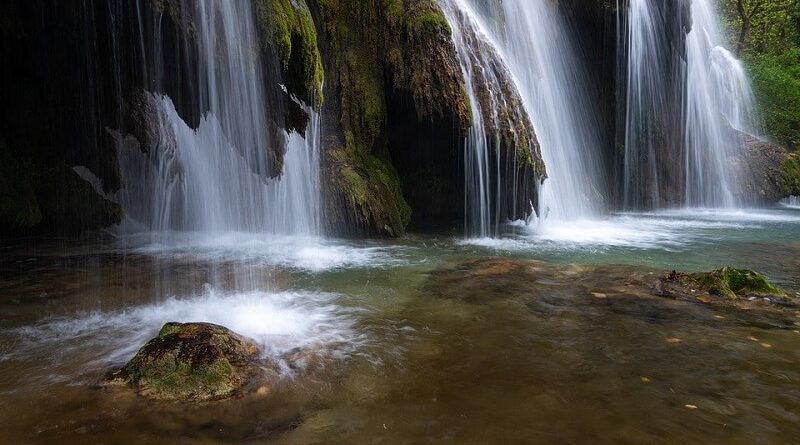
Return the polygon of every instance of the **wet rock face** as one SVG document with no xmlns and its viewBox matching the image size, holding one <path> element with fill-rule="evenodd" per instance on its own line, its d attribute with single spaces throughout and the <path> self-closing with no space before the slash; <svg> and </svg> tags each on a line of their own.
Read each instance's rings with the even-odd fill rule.
<svg viewBox="0 0 800 445">
<path fill-rule="evenodd" d="M 733 161 L 741 164 L 745 173 L 743 180 L 742 188 L 746 194 L 745 199 L 749 204 L 770 204 L 778 201 L 783 198 L 793 194 L 800 194 L 800 156 L 788 152 L 785 148 L 765 140 L 759 139 L 751 135 L 742 133 L 741 136 L 744 148 L 742 154 Z"/>
<path fill-rule="evenodd" d="M 156 337 L 147 342 L 125 366 L 111 375 L 109 379 L 112 384 L 124 384 L 135 388 L 141 395 L 158 400 L 191 401 L 203 401 L 223 399 L 234 395 L 254 385 L 262 373 L 258 363 L 259 349 L 254 342 L 235 333 L 224 327 L 207 323 L 166 323 Z"/>
</svg>

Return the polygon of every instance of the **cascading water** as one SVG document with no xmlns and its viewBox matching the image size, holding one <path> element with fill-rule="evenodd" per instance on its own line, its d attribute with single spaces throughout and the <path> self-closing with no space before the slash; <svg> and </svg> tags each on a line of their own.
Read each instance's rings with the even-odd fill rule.
<svg viewBox="0 0 800 445">
<path fill-rule="evenodd" d="M 494 109 L 486 114 L 475 88 L 473 69 L 485 75 L 489 61 L 481 58 L 481 52 L 475 50 L 476 44 L 468 40 L 478 38 L 499 55 L 522 99 L 525 112 L 533 122 L 548 172 L 548 178 L 539 190 L 539 207 L 540 224 L 550 221 L 582 218 L 597 214 L 603 206 L 603 188 L 600 184 L 598 148 L 602 145 L 596 114 L 592 108 L 585 69 L 581 65 L 556 5 L 543 1 L 505 0 L 501 11 L 496 4 L 471 3 L 466 0 L 441 1 L 453 31 L 453 37 L 460 57 L 475 120 L 465 143 L 467 235 L 484 236 L 496 232 L 501 220 L 492 218 L 491 203 L 501 201 L 499 184 L 496 188 L 497 196 L 492 196 L 490 143 L 494 142 L 486 134 L 486 115 L 496 118 L 498 114 Z"/>
<path fill-rule="evenodd" d="M 656 208 L 673 206 L 736 207 L 742 199 L 742 192 L 737 189 L 741 172 L 733 160 L 743 145 L 737 131 L 754 132 L 752 107 L 753 97 L 743 65 L 724 47 L 725 42 L 711 0 L 693 0 L 689 10 L 687 2 L 677 1 L 630 0 L 625 16 L 621 18 L 624 40 L 619 43 L 624 53 L 626 102 L 625 115 L 624 206 L 629 209 Z"/>
<path fill-rule="evenodd" d="M 603 208 L 605 192 L 600 179 L 601 160 L 599 154 L 602 143 L 597 112 L 592 106 L 587 69 L 582 65 L 563 19 L 558 13 L 556 3 L 544 0 L 503 0 L 505 28 L 503 46 L 510 67 L 534 124 L 548 172 L 548 178 L 540 189 L 540 222 L 573 220 L 597 215 Z"/>
<path fill-rule="evenodd" d="M 693 27 L 687 38 L 687 60 L 685 132 L 686 155 L 685 164 L 686 183 L 685 190 L 685 204 L 689 206 L 736 207 L 741 202 L 742 193 L 738 188 L 744 173 L 731 159 L 741 153 L 742 141 L 736 130 L 755 134 L 753 111 L 754 98 L 744 66 L 725 47 L 726 40 L 720 29 L 716 13 L 710 0 L 693 0 L 692 5 Z"/>
<path fill-rule="evenodd" d="M 478 97 L 476 69 L 480 71 L 480 76 L 494 76 L 494 70 L 486 68 L 492 63 L 485 56 L 484 52 L 476 49 L 481 45 L 489 45 L 486 31 L 479 22 L 476 14 L 468 4 L 461 0 L 444 0 L 441 4 L 451 26 L 454 42 L 458 53 L 472 112 L 473 120 L 464 144 L 465 180 L 465 223 L 467 236 L 486 237 L 497 232 L 499 224 L 499 211 L 492 212 L 492 202 L 500 204 L 502 189 L 499 185 L 495 187 L 496 196 L 492 197 L 492 189 L 490 169 L 490 140 L 486 129 L 491 123 L 485 121 L 485 115 L 497 120 L 499 115 L 491 110 L 483 110 L 481 102 Z M 497 93 L 488 85 L 495 85 L 500 82 L 497 78 L 488 79 L 483 78 L 487 84 L 482 86 L 495 101 Z M 499 182 L 500 174 L 498 169 L 496 176 Z M 500 163 L 498 159 L 495 163 L 499 167 Z M 492 216 L 493 212 L 495 216 L 494 222 Z"/>
<path fill-rule="evenodd" d="M 269 178 L 270 160 L 269 119 L 253 11 L 250 2 L 221 2 L 210 0 L 195 1 L 192 17 L 196 30 L 199 59 L 196 77 L 199 108 L 205 111 L 197 128 L 191 128 L 179 115 L 171 99 L 163 95 L 144 93 L 143 101 L 150 112 L 150 126 L 157 135 L 155 144 L 147 150 L 129 147 L 119 134 L 120 163 L 127 184 L 118 197 L 135 230 L 161 232 L 178 230 L 215 233 L 237 231 L 313 235 L 320 232 L 319 201 L 319 117 L 311 110 L 307 110 L 311 117 L 305 136 L 289 135 L 282 178 Z M 147 63 L 162 64 L 160 42 L 156 37 L 154 46 L 145 57 Z"/>
</svg>

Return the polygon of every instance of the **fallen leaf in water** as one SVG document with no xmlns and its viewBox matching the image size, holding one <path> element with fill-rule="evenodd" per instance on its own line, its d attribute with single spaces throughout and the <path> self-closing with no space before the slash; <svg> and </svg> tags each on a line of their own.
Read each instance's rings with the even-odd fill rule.
<svg viewBox="0 0 800 445">
<path fill-rule="evenodd" d="M 643 383 L 650 383 L 651 381 L 651 379 L 647 377 L 642 376 L 640 378 Z"/>
<path fill-rule="evenodd" d="M 668 343 L 674 343 L 672 344 L 679 343 L 682 341 L 680 338 L 674 337 L 665 338 Z"/>
<path fill-rule="evenodd" d="M 689 409 L 697 409 L 699 408 L 695 405 L 687 404 L 684 406 Z"/>
</svg>

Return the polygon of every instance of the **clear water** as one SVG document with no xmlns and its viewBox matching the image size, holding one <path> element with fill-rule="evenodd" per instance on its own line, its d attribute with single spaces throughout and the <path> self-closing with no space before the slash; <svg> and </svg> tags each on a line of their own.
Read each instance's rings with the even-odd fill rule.
<svg viewBox="0 0 800 445">
<path fill-rule="evenodd" d="M 791 292 L 800 292 L 800 212 L 783 207 L 763 210 L 704 210 L 621 214 L 558 225 L 506 227 L 501 237 L 465 241 L 449 235 L 413 235 L 397 241 L 360 242 L 232 233 L 215 239 L 183 233 L 181 243 L 155 245 L 148 236 L 74 245 L 43 241 L 4 248 L 0 259 L 0 404 L 25 408 L 0 410 L 2 443 L 326 443 L 642 443 L 794 443 L 797 433 L 800 369 L 800 314 L 792 310 L 742 310 L 652 297 L 645 283 L 652 275 L 671 270 L 706 270 L 728 264 L 760 270 Z M 268 394 L 203 405 L 159 404 L 122 392 L 95 386 L 108 370 L 125 362 L 165 321 L 205 321 L 221 323 L 256 340 L 282 366 Z M 315 358 L 298 367 L 288 366 L 294 348 L 310 350 Z"/>
</svg>

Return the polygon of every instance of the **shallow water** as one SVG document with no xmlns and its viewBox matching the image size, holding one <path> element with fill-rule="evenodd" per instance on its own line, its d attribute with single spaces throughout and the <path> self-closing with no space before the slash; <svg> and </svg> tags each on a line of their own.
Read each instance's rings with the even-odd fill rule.
<svg viewBox="0 0 800 445">
<path fill-rule="evenodd" d="M 800 312 L 735 309 L 652 297 L 644 283 L 665 270 L 703 270 L 729 265 L 758 269 L 792 293 L 800 291 L 800 211 L 781 208 L 738 212 L 705 210 L 619 215 L 567 224 L 511 224 L 500 239 L 461 240 L 447 235 L 414 235 L 391 242 L 359 242 L 236 234 L 210 238 L 194 234 L 119 239 L 77 244 L 41 241 L 3 248 L 0 258 L 0 406 L 17 408 L 0 410 L 0 443 L 394 443 L 798 443 L 800 428 Z M 281 364 L 269 394 L 189 407 L 149 402 L 127 392 L 97 386 L 105 373 L 126 360 L 167 321 L 207 321 L 223 324 L 260 342 L 266 355 Z M 301 363 L 289 363 L 287 357 L 298 348 L 313 352 Z"/>
</svg>

